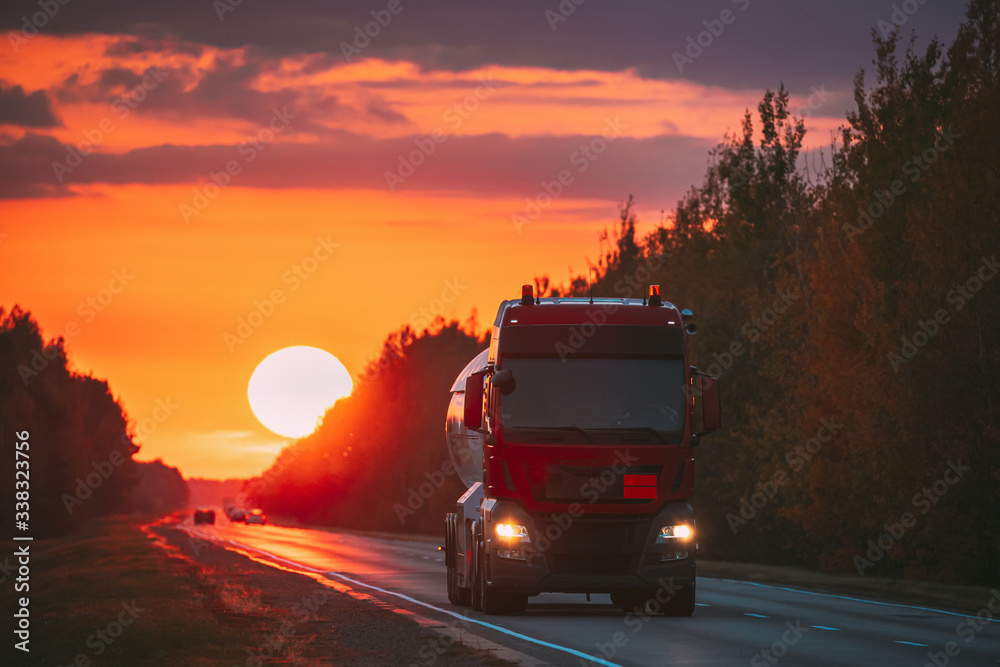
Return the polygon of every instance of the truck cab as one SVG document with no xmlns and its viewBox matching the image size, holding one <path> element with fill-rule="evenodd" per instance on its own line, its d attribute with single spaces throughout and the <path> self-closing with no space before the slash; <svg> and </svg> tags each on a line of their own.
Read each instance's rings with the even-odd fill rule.
<svg viewBox="0 0 1000 667">
<path fill-rule="evenodd" d="M 696 544 L 694 512 L 690 504 L 694 486 L 694 449 L 701 437 L 719 426 L 719 383 L 688 364 L 687 337 L 695 332 L 689 313 L 661 300 L 656 286 L 645 299 L 536 298 L 525 285 L 521 299 L 502 302 L 494 322 L 489 349 L 478 355 L 455 381 L 448 431 L 449 450 L 469 490 L 446 520 L 450 599 L 457 604 L 468 602 L 490 614 L 523 610 L 529 597 L 543 592 L 610 593 L 614 603 L 626 611 L 640 607 L 675 615 L 690 615 L 694 609 Z M 703 411 L 701 430 L 695 430 L 695 397 L 700 394 Z"/>
</svg>

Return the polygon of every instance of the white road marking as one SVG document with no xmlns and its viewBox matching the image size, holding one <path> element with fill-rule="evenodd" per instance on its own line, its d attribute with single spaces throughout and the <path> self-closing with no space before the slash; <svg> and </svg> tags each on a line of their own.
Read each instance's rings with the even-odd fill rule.
<svg viewBox="0 0 1000 667">
<path fill-rule="evenodd" d="M 826 626 L 823 626 L 813 625 L 812 628 L 821 629 L 831 631 L 841 631 L 840 629 Z"/>
<path fill-rule="evenodd" d="M 535 644 L 562 651 L 586 660 L 609 667 L 622 667 L 619 665 L 574 649 L 531 637 L 499 626 L 432 605 L 403 594 L 359 581 L 337 572 L 325 572 L 326 576 L 335 576 L 345 581 L 403 599 L 413 603 L 454 617 L 461 620 L 477 624 Z"/>
<path fill-rule="evenodd" d="M 763 618 L 769 618 L 769 616 L 757 614 L 755 613 L 746 613 L 745 611 L 744 615 L 752 617 Z"/>
<path fill-rule="evenodd" d="M 710 607 L 711 605 L 703 603 L 697 603 L 696 601 L 695 605 L 697 606 L 706 607 Z"/>
<path fill-rule="evenodd" d="M 620 667 L 622 666 L 603 659 L 574 649 L 531 637 L 502 627 L 429 604 L 406 595 L 359 581 L 337 572 L 328 572 L 286 559 L 266 551 L 223 538 L 214 538 L 210 541 L 226 542 L 235 546 L 262 554 L 278 562 L 288 564 L 303 570 L 309 571 L 329 577 L 334 576 L 348 582 L 403 599 L 413 603 L 459 619 L 463 621 L 483 626 L 525 641 L 568 653 L 591 662 L 609 667 Z"/>
<path fill-rule="evenodd" d="M 754 582 L 725 579 L 717 579 L 730 583 L 741 584 L 774 589 L 810 595 L 841 599 L 875 605 L 904 608 L 960 617 L 981 620 L 977 616 L 924 607 L 895 603 L 882 602 L 829 593 L 822 593 L 780 586 L 771 585 Z M 1000 623 L 999 618 L 984 619 L 989 622 Z M 699 577 L 703 579 L 716 579 L 709 577 Z"/>
<path fill-rule="evenodd" d="M 928 647 L 928 645 L 926 644 L 912 642 L 899 640 L 893 642 L 896 643 L 919 647 Z"/>
</svg>

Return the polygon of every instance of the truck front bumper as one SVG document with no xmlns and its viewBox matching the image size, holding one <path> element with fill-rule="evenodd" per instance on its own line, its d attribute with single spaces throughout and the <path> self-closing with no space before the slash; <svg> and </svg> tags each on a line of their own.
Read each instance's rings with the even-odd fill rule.
<svg viewBox="0 0 1000 667">
<path fill-rule="evenodd" d="M 672 539 L 665 543 L 656 543 L 662 526 L 683 523 L 694 525 L 692 508 L 686 503 L 670 504 L 655 516 L 609 515 L 571 517 L 530 515 L 515 503 L 501 501 L 492 504 L 484 526 L 485 543 L 489 560 L 488 578 L 491 584 L 507 590 L 531 594 L 544 592 L 603 593 L 622 591 L 664 591 L 669 595 L 679 589 L 691 586 L 695 582 L 696 539 Z M 529 540 L 513 544 L 508 540 L 496 537 L 496 523 L 516 523 L 527 528 Z"/>
</svg>

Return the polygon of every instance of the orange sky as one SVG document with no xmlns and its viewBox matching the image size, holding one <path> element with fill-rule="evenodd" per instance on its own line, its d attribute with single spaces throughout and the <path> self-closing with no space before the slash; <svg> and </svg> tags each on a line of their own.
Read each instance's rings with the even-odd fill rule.
<svg viewBox="0 0 1000 667">
<path fill-rule="evenodd" d="M 490 321 L 500 300 L 518 295 L 521 284 L 545 273 L 562 283 L 598 256 L 598 233 L 615 221 L 618 202 L 635 192 L 643 231 L 648 230 L 704 172 L 708 148 L 740 124 L 744 108 L 754 108 L 763 91 L 730 90 L 687 82 L 644 79 L 631 70 L 611 72 L 491 66 L 461 73 L 423 69 L 408 61 L 361 59 L 352 64 L 319 62 L 313 56 L 262 57 L 242 49 L 172 47 L 110 56 L 124 36 L 38 36 L 17 53 L 0 56 L 0 80 L 27 92 L 45 91 L 60 122 L 46 128 L 0 123 L 0 138 L 6 146 L 39 147 L 41 157 L 23 170 L 40 191 L 17 193 L 0 202 L 0 281 L 0 306 L 19 304 L 33 313 L 47 336 L 63 335 L 72 322 L 80 328 L 67 342 L 76 369 L 106 378 L 139 429 L 140 460 L 162 459 L 190 477 L 247 476 L 263 470 L 287 441 L 259 425 L 246 402 L 246 385 L 257 363 L 286 345 L 312 345 L 333 352 L 355 376 L 392 329 L 421 321 L 420 312 L 457 284 L 456 297 L 440 315 L 464 320 L 477 308 L 479 324 Z M 397 168 L 397 157 L 437 131 L 445 138 L 412 178 L 391 191 L 383 174 Z M 523 230 L 511 221 L 564 168 L 580 175 Z M 223 337 L 276 289 L 286 298 L 248 339 L 230 350 Z M 237 147 L 267 127 L 273 109 L 286 105 L 297 116 L 258 149 L 252 164 Z M 60 182 L 50 162 L 96 132 L 98 148 Z M 573 163 L 574 147 L 600 136 L 616 118 L 621 128 L 604 157 Z M 198 214 L 183 214 L 230 160 L 241 170 Z M 121 95 L 136 93 L 127 76 L 141 78 L 149 66 L 167 72 L 123 118 Z M 825 146 L 841 113 L 807 119 L 810 146 Z M 334 243 L 335 248 L 306 278 L 295 278 L 295 267 Z M 159 402 L 176 406 L 161 424 L 149 420 Z M 87 305 L 111 286 L 116 291 L 105 304 Z M 804 105 L 811 91 L 793 91 L 793 107 Z"/>
</svg>

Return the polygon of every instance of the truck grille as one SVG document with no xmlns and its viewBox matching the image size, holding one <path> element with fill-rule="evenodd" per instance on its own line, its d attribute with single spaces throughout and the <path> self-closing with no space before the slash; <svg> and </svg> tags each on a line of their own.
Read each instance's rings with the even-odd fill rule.
<svg viewBox="0 0 1000 667">
<path fill-rule="evenodd" d="M 591 504 L 642 504 L 649 501 L 641 498 L 625 498 L 625 474 L 654 474 L 658 480 L 663 469 L 663 465 L 642 465 L 630 466 L 623 475 L 614 474 L 609 467 L 587 466 L 549 465 L 544 467 L 531 468 L 527 466 L 525 470 L 533 496 L 536 500 L 548 502 L 569 503 L 579 502 Z"/>
</svg>

